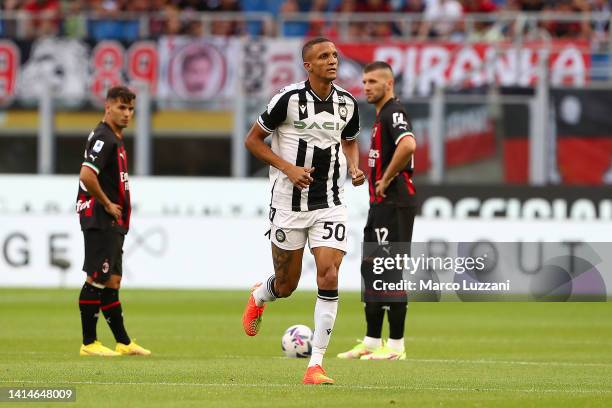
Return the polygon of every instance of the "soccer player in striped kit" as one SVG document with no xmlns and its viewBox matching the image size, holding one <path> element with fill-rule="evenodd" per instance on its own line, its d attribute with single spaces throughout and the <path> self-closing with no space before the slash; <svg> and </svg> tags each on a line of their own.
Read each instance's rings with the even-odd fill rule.
<svg viewBox="0 0 612 408">
<path fill-rule="evenodd" d="M 308 80 L 286 86 L 274 96 L 247 135 L 246 146 L 254 156 L 270 165 L 271 198 L 270 219 L 271 227 L 270 234 L 274 272 L 265 282 L 254 286 L 243 314 L 243 324 L 246 335 L 253 336 L 258 333 L 264 309 L 267 303 L 290 295 L 297 287 L 301 273 L 303 252 L 307 240 L 316 262 L 318 294 L 314 312 L 314 331 L 312 356 L 303 379 L 303 384 L 334 384 L 333 380 L 324 372 L 322 360 L 330 339 L 336 317 L 338 301 L 338 271 L 346 250 L 347 238 L 346 222 L 347 218 L 343 186 L 348 172 L 355 187 L 365 182 L 364 173 L 358 168 L 359 152 L 356 138 L 360 130 L 358 108 L 356 101 L 351 94 L 334 83 L 338 68 L 338 53 L 334 44 L 326 38 L 316 38 L 307 42 L 302 49 L 303 64 L 308 74 Z M 265 144 L 264 139 L 272 134 L 271 148 Z"/>
<path fill-rule="evenodd" d="M 131 205 L 126 151 L 123 140 L 123 129 L 127 127 L 134 113 L 135 94 L 125 86 L 116 86 L 109 89 L 106 96 L 104 118 L 90 134 L 87 141 L 79 177 L 79 188 L 76 207 L 84 237 L 85 249 L 85 257 L 83 270 L 88 275 L 79 295 L 79 307 L 81 315 L 83 341 L 80 351 L 80 356 L 151 355 L 150 351 L 140 346 L 130 339 L 124 325 L 122 306 L 119 300 L 119 292 L 122 275 L 122 249 L 125 237 L 129 229 Z M 96 327 L 100 310 L 103 314 L 117 342 L 115 350 L 107 348 L 97 340 Z"/>
</svg>

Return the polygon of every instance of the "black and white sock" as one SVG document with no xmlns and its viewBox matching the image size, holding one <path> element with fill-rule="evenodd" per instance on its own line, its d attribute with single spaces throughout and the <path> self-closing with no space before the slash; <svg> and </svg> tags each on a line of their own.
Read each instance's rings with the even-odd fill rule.
<svg viewBox="0 0 612 408">
<path fill-rule="evenodd" d="M 322 366 L 322 360 L 328 345 L 334 325 L 337 313 L 338 303 L 338 290 L 325 290 L 319 289 L 314 312 L 314 320 L 315 322 L 313 340 L 312 344 L 313 348 L 311 358 L 308 367 L 318 365 Z"/>
<path fill-rule="evenodd" d="M 254 292 L 253 290 L 253 296 L 256 304 L 260 307 L 266 302 L 270 302 L 276 300 L 278 296 L 277 295 L 274 288 L 275 282 L 275 275 L 271 275 L 264 284 L 260 285 Z"/>
</svg>

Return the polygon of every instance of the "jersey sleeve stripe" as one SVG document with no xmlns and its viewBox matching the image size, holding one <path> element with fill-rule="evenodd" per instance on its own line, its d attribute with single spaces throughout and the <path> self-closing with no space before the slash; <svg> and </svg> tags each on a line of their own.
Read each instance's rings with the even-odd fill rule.
<svg viewBox="0 0 612 408">
<path fill-rule="evenodd" d="M 99 174 L 100 172 L 100 170 L 94 165 L 88 162 L 83 162 L 82 165 L 90 168 L 96 172 L 96 174 Z"/>
<path fill-rule="evenodd" d="M 416 141 L 416 139 L 413 133 L 411 132 L 405 132 L 401 134 L 396 138 L 395 142 L 396 146 L 400 141 L 403 138 L 407 136 L 409 136 L 415 139 Z"/>
<path fill-rule="evenodd" d="M 343 140 L 350 140 L 348 141 L 352 140 L 356 139 L 356 138 L 359 134 L 361 130 L 362 129 L 358 128 L 355 134 L 349 137 L 344 137 Z"/>
<path fill-rule="evenodd" d="M 274 131 L 272 130 L 271 130 L 264 124 L 262 119 L 260 115 L 257 120 L 257 122 L 263 130 L 267 132 L 267 133 L 271 133 Z"/>
</svg>

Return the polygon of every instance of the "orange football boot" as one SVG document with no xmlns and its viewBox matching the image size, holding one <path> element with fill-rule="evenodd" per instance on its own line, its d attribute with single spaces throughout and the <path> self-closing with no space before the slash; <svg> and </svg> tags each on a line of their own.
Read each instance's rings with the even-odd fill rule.
<svg viewBox="0 0 612 408">
<path fill-rule="evenodd" d="M 319 365 L 315 365 L 308 368 L 304 376 L 303 384 L 333 384 L 336 382 L 327 376 L 323 368 Z"/>
<path fill-rule="evenodd" d="M 254 336 L 258 333 L 261 323 L 262 319 L 262 315 L 266 305 L 259 307 L 256 303 L 252 293 L 263 283 L 259 282 L 254 285 L 251 289 L 251 293 L 243 313 L 242 322 L 245 333 L 249 336 Z"/>
</svg>

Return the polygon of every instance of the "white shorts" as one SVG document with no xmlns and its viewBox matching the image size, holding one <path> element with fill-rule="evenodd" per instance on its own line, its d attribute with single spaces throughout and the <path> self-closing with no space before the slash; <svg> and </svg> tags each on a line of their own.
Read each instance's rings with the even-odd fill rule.
<svg viewBox="0 0 612 408">
<path fill-rule="evenodd" d="M 346 252 L 347 242 L 347 215 L 346 206 L 341 205 L 328 208 L 301 212 L 271 208 L 270 215 L 271 226 L 270 237 L 271 241 L 278 247 L 285 250 L 292 250 L 304 248 L 308 239 L 310 249 L 317 247 L 330 247 Z"/>
</svg>

